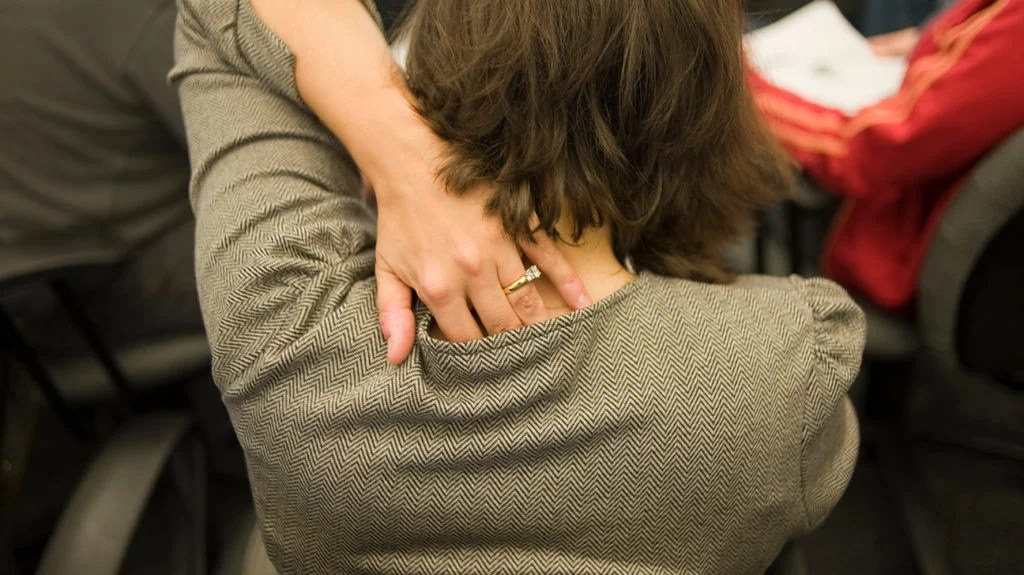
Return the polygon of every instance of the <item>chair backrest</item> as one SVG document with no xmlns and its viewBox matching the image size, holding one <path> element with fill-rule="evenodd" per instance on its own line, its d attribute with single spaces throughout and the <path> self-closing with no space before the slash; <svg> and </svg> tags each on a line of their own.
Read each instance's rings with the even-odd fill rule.
<svg viewBox="0 0 1024 575">
<path fill-rule="evenodd" d="M 41 240 L 30 244 L 0 245 L 0 289 L 5 289 L 11 285 L 43 278 L 63 276 L 76 269 L 112 266 L 123 260 L 126 255 L 109 241 L 86 236 L 72 240 L 56 237 L 46 241 Z"/>
<path fill-rule="evenodd" d="M 921 335 L 926 346 L 948 357 L 954 357 L 966 367 L 1000 378 L 1013 378 L 1024 374 L 1024 353 L 1020 352 L 1024 334 L 1024 257 L 1020 254 L 1024 239 L 1024 128 L 1018 130 L 980 161 L 945 211 L 928 248 L 919 283 L 918 307 Z"/>
<path fill-rule="evenodd" d="M 43 396 L 69 429 L 82 438 L 89 437 L 92 433 L 71 408 L 64 394 L 53 378 L 51 366 L 47 366 L 32 343 L 26 338 L 18 321 L 8 315 L 7 292 L 25 288 L 50 288 L 55 298 L 65 310 L 71 322 L 87 344 L 93 358 L 99 362 L 105 375 L 101 381 L 112 383 L 114 388 L 129 405 L 136 405 L 136 392 L 128 382 L 112 349 L 105 343 L 65 280 L 74 273 L 108 265 L 108 256 L 89 250 L 79 252 L 67 251 L 82 258 L 65 267 L 52 265 L 61 258 L 31 258 L 27 252 L 20 252 L 21 257 L 7 257 L 0 266 L 0 348 L 10 353 L 13 359 L 23 366 L 30 378 L 35 382 Z M 75 381 L 80 380 L 77 369 L 68 380 Z M 4 409 L 6 404 L 0 403 L 0 409 Z"/>
</svg>

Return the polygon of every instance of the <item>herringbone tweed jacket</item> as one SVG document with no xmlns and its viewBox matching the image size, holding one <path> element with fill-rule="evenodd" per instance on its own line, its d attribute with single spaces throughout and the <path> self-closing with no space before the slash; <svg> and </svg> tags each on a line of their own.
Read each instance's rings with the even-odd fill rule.
<svg viewBox="0 0 1024 575">
<path fill-rule="evenodd" d="M 197 275 L 213 356 L 213 372 L 246 455 L 252 488 L 270 557 L 281 573 L 737 574 L 762 572 L 785 542 L 819 524 L 841 496 L 853 470 L 858 444 L 857 422 L 845 393 L 858 370 L 864 333 L 862 313 L 840 288 L 825 280 L 746 278 L 724 287 L 640 273 L 635 282 L 591 307 L 535 326 L 461 345 L 430 338 L 428 311 L 418 309 L 418 338 L 413 356 L 400 367 L 388 366 L 378 327 L 373 274 L 374 218 L 359 200 L 357 168 L 303 104 L 295 89 L 292 54 L 259 22 L 247 0 L 182 0 L 174 80 L 179 83 L 193 161 L 192 200 L 197 222 Z"/>
</svg>

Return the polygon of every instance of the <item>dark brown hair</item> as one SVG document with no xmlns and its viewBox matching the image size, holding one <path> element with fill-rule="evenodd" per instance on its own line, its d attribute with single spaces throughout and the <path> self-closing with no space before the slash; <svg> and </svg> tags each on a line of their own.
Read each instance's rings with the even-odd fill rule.
<svg viewBox="0 0 1024 575">
<path fill-rule="evenodd" d="M 499 215 L 508 234 L 521 239 L 530 233 L 530 214 L 537 212 L 541 228 L 553 234 L 563 209 L 568 209 L 575 225 L 573 241 L 578 241 L 584 228 L 609 224 L 617 257 L 631 257 L 636 268 L 671 276 L 721 282 L 729 278 L 717 264 L 721 248 L 749 229 L 755 211 L 784 196 L 792 169 L 764 126 L 747 89 L 741 43 L 743 19 L 741 0 L 419 0 L 409 13 L 401 32 L 408 36 L 407 81 L 424 119 L 453 150 L 441 171 L 452 191 L 459 194 L 483 180 L 497 185 L 487 209 Z"/>
</svg>

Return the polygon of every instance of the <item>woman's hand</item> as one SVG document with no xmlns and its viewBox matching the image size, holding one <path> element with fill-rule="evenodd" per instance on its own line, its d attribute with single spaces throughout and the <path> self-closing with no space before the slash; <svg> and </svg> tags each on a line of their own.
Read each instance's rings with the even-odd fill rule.
<svg viewBox="0 0 1024 575">
<path fill-rule="evenodd" d="M 455 342 L 482 337 L 474 312 L 488 335 L 545 319 L 546 314 L 535 286 L 529 285 L 506 297 L 502 289 L 525 272 L 518 247 L 503 234 L 499 221 L 484 214 L 485 188 L 457 197 L 450 195 L 435 174 L 444 147 L 410 107 L 404 84 L 379 27 L 358 0 L 252 0 L 252 5 L 270 29 L 284 41 L 295 56 L 295 76 L 300 95 L 318 117 L 348 148 L 375 194 L 378 206 L 377 272 L 380 321 L 388 346 L 388 361 L 397 364 L 409 357 L 414 337 L 412 290 L 433 312 L 444 335 Z M 546 274 L 570 307 L 577 309 L 591 303 L 581 281 L 547 236 L 537 235 L 536 242 L 519 246 L 526 257 Z"/>
<path fill-rule="evenodd" d="M 920 38 L 920 33 L 917 27 L 912 27 L 889 33 L 875 36 L 868 39 L 868 41 L 876 55 L 884 57 L 897 57 L 906 58 L 910 55 Z"/>
<path fill-rule="evenodd" d="M 544 304 L 532 283 L 506 296 L 502 290 L 526 272 L 521 253 L 545 273 L 571 308 L 578 309 L 591 303 L 579 278 L 548 236 L 539 232 L 532 242 L 523 242 L 519 247 L 504 233 L 499 220 L 484 213 L 489 190 L 484 186 L 457 197 L 447 192 L 434 173 L 444 147 L 417 117 L 409 116 L 407 128 L 390 143 L 391 160 L 384 171 L 369 177 L 378 201 L 378 227 L 376 270 L 381 327 L 388 342 L 388 360 L 400 364 L 411 352 L 415 327 L 411 309 L 413 289 L 434 315 L 443 334 L 452 341 L 468 341 L 548 319 Z"/>
</svg>

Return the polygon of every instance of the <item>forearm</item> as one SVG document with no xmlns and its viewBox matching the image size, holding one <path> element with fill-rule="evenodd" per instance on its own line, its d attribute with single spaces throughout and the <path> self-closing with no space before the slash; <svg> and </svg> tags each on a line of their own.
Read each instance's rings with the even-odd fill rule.
<svg viewBox="0 0 1024 575">
<path fill-rule="evenodd" d="M 301 97 L 317 116 L 346 147 L 369 180 L 375 184 L 387 174 L 393 176 L 402 158 L 421 156 L 431 146 L 429 132 L 411 108 L 399 70 L 393 60 L 388 46 L 373 13 L 358 0 L 252 0 L 253 6 L 269 28 L 283 40 L 295 56 L 295 79 Z"/>
</svg>

